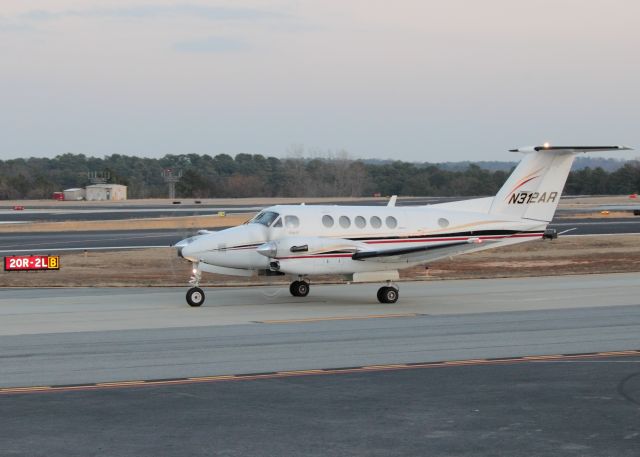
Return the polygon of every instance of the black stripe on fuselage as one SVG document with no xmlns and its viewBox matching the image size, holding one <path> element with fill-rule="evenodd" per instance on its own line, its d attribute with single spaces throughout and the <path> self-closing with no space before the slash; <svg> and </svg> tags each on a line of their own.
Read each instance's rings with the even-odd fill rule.
<svg viewBox="0 0 640 457">
<path fill-rule="evenodd" d="M 464 237 L 493 236 L 507 236 L 519 234 L 542 234 L 543 230 L 531 231 L 503 230 L 481 230 L 479 231 L 456 232 L 440 234 L 428 234 L 404 236 L 386 236 L 374 237 L 368 236 L 345 238 L 343 238 L 352 241 L 369 241 L 392 240 L 430 239 L 439 238 Z M 263 243 L 257 243 L 253 244 L 247 244 L 235 246 L 231 246 L 224 248 L 224 250 L 241 249 L 248 249 L 259 246 Z M 337 253 L 344 252 L 342 251 L 335 251 Z M 344 251 L 350 253 L 353 251 Z"/>
<path fill-rule="evenodd" d="M 361 241 L 366 240 L 366 241 L 402 239 L 446 238 L 453 237 L 464 237 L 487 236 L 505 236 L 519 234 L 526 234 L 530 233 L 533 234 L 542 233 L 542 230 L 530 231 L 506 230 L 481 230 L 477 231 L 457 232 L 438 234 L 427 234 L 404 236 L 392 236 L 370 237 L 370 236 L 346 238 L 347 239 L 355 241 Z"/>
</svg>

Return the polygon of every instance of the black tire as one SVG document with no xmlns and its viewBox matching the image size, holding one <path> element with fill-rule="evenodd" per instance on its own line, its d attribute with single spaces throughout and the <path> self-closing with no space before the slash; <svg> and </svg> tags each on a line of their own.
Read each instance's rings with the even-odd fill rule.
<svg viewBox="0 0 640 457">
<path fill-rule="evenodd" d="M 290 289 L 289 289 L 292 296 L 298 296 L 297 293 L 298 281 L 295 281 L 290 284 Z"/>
<path fill-rule="evenodd" d="M 293 296 L 300 297 L 306 297 L 308 294 L 310 289 L 309 284 L 305 281 L 293 281 L 290 286 L 290 292 Z"/>
<path fill-rule="evenodd" d="M 398 289 L 391 287 L 381 287 L 378 292 L 378 298 L 381 303 L 396 303 L 399 297 L 399 293 Z"/>
<path fill-rule="evenodd" d="M 299 281 L 298 284 L 297 296 L 303 297 L 307 296 L 310 290 L 309 284 L 305 281 Z"/>
<path fill-rule="evenodd" d="M 197 287 L 193 287 L 187 291 L 186 298 L 187 303 L 192 307 L 199 307 L 204 303 L 205 299 L 205 295 L 202 289 Z"/>
</svg>

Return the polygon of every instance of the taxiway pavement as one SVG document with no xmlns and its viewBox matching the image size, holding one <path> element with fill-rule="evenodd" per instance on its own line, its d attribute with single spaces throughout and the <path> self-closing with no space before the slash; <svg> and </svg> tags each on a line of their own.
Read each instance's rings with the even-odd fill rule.
<svg viewBox="0 0 640 457">
<path fill-rule="evenodd" d="M 35 393 L 0 397 L 0 454 L 11 456 L 58 457 L 108 455 L 140 457 L 173 456 L 283 457 L 314 456 L 422 456 L 597 457 L 637 457 L 640 446 L 640 372 L 640 357 L 605 357 L 569 360 L 543 360 L 483 366 L 456 365 L 427 369 L 350 373 L 151 387 L 127 387 L 55 393 Z"/>
<path fill-rule="evenodd" d="M 291 297 L 285 287 L 208 288 L 206 303 L 199 309 L 188 308 L 184 300 L 185 289 L 136 288 L 132 289 L 4 289 L 0 303 L 0 386 L 25 386 L 212 375 L 458 359 L 640 349 L 640 274 L 625 274 L 401 283 L 400 301 L 393 305 L 382 305 L 375 300 L 376 284 L 313 286 L 307 298 Z"/>
<path fill-rule="evenodd" d="M 392 306 L 377 303 L 374 296 L 377 285 L 313 286 L 307 299 L 295 298 L 279 287 L 207 288 L 207 300 L 201 308 L 189 308 L 184 302 L 184 289 L 162 288 L 108 289 L 3 289 L 0 305 L 0 455 L 64 457 L 105 454 L 125 456 L 274 456 L 372 456 L 527 456 L 636 457 L 640 448 L 640 274 L 625 274 L 401 283 L 401 300 Z"/>
</svg>

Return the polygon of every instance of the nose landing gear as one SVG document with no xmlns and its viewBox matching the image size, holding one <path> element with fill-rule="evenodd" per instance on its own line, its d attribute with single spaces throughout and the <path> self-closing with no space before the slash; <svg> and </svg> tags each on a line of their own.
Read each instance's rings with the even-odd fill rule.
<svg viewBox="0 0 640 457">
<path fill-rule="evenodd" d="M 201 272 L 198 264 L 194 264 L 193 275 L 190 279 L 188 283 L 194 286 L 187 291 L 186 298 L 187 303 L 192 307 L 199 307 L 204 303 L 205 299 L 205 295 L 203 290 L 198 287 L 201 277 Z"/>
<path fill-rule="evenodd" d="M 205 295 L 202 289 L 198 287 L 193 287 L 188 290 L 186 296 L 186 300 L 188 304 L 192 307 L 197 307 L 201 306 L 205 299 Z"/>
</svg>

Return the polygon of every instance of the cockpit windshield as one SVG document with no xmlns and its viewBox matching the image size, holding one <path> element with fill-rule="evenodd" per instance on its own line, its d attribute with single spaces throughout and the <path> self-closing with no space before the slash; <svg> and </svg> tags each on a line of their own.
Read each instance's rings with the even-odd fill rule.
<svg viewBox="0 0 640 457">
<path fill-rule="evenodd" d="M 248 222 L 251 223 L 256 223 L 261 224 L 268 227 L 278 218 L 279 214 L 275 212 L 269 211 L 261 212 Z"/>
</svg>

